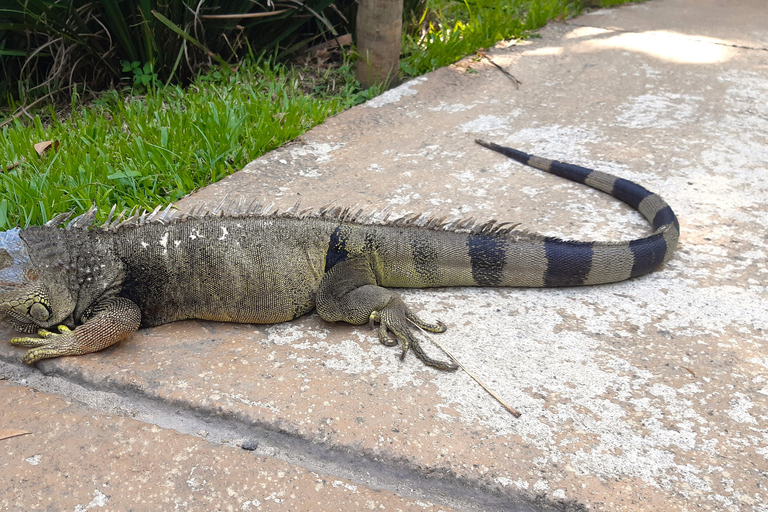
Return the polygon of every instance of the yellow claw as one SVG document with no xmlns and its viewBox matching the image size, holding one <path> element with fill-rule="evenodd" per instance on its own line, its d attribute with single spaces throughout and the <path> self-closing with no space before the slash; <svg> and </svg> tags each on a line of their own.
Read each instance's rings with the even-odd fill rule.
<svg viewBox="0 0 768 512">
<path fill-rule="evenodd" d="M 9 340 L 10 344 L 14 346 L 27 347 L 39 347 L 45 345 L 50 342 L 43 338 L 19 337 L 21 338 L 13 338 Z M 48 334 L 53 334 L 52 332 Z"/>
<path fill-rule="evenodd" d="M 23 357 L 22 362 L 30 365 L 35 363 L 40 360 L 61 355 L 62 355 L 58 350 L 45 347 L 38 347 L 27 351 Z"/>
<path fill-rule="evenodd" d="M 72 335 L 70 335 L 73 331 L 65 325 L 60 325 L 56 327 L 59 332 L 50 331 L 42 328 L 38 332 L 39 338 L 26 337 L 20 338 L 14 338 L 10 340 L 11 345 L 30 348 L 23 356 L 22 361 L 27 364 L 32 364 L 40 360 L 53 357 L 76 354 L 78 352 L 72 350 Z"/>
<path fill-rule="evenodd" d="M 50 342 L 49 338 L 71 331 L 66 325 L 59 325 L 57 328 L 59 332 L 58 333 L 44 329 L 40 329 L 37 333 L 41 338 L 23 337 L 13 338 L 9 340 L 9 343 L 14 346 L 29 347 L 40 347 L 49 344 Z"/>
<path fill-rule="evenodd" d="M 380 322 L 380 311 L 374 310 L 370 313 L 369 320 L 369 327 L 374 330 L 374 324 Z"/>
</svg>

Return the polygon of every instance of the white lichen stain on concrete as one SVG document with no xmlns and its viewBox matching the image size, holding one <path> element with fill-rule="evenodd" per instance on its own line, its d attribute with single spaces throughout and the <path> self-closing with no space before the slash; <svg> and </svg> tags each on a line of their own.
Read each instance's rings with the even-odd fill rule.
<svg viewBox="0 0 768 512">
<path fill-rule="evenodd" d="M 403 184 L 402 186 L 395 190 L 393 192 L 387 199 L 388 204 L 397 205 L 408 205 L 413 200 L 419 199 L 422 196 L 417 192 L 412 192 L 413 186 L 409 184 Z"/>
<path fill-rule="evenodd" d="M 443 198 L 439 193 L 435 192 L 430 194 L 428 201 L 428 203 L 434 206 L 439 206 L 445 204 L 452 204 L 454 200 Z"/>
<path fill-rule="evenodd" d="M 235 402 L 255 408 L 261 408 L 266 409 L 276 414 L 280 414 L 282 411 L 270 403 L 266 403 L 261 401 L 257 401 L 251 400 L 241 393 L 226 393 L 226 392 L 221 395 L 231 400 L 229 401 Z"/>
<path fill-rule="evenodd" d="M 470 170 L 465 170 L 465 171 L 449 174 L 460 182 L 464 184 L 470 184 L 476 182 L 476 177 L 474 172 Z"/>
<path fill-rule="evenodd" d="M 331 369 L 355 374 L 377 370 L 377 366 L 371 358 L 371 355 L 366 352 L 362 347 L 370 340 L 364 340 L 354 341 L 350 339 L 339 342 L 341 343 L 328 344 L 326 348 L 330 356 L 335 357 L 329 359 L 325 362 L 325 366 Z"/>
<path fill-rule="evenodd" d="M 760 365 L 767 369 L 768 369 L 768 357 L 754 357 L 756 358 L 752 358 L 748 359 L 748 363 L 749 362 Z"/>
<path fill-rule="evenodd" d="M 543 229 L 533 225 L 527 227 L 547 236 L 584 241 L 624 241 L 651 235 L 650 224 L 638 213 L 617 202 L 612 203 L 608 208 L 596 205 L 601 201 L 595 197 L 600 192 L 580 189 L 569 189 L 568 194 L 572 196 L 572 202 L 564 204 L 553 201 L 552 208 L 571 213 L 575 223 L 560 227 L 550 227 Z M 544 200 L 546 194 L 539 199 Z"/>
<path fill-rule="evenodd" d="M 736 392 L 731 400 L 731 409 L 727 411 L 727 414 L 735 421 L 739 423 L 745 423 L 758 424 L 757 420 L 749 412 L 750 409 L 754 407 L 754 404 L 749 400 L 747 396 L 742 393 Z"/>
<path fill-rule="evenodd" d="M 549 483 L 544 479 L 540 479 L 535 482 L 533 486 L 533 490 L 538 493 L 542 493 L 548 490 L 550 487 Z"/>
<path fill-rule="evenodd" d="M 622 113 L 616 117 L 618 125 L 638 129 L 663 129 L 688 124 L 694 120 L 700 104 L 704 102 L 704 97 L 673 93 L 664 92 L 657 94 L 645 94 L 631 99 L 629 105 L 621 109 Z"/>
<path fill-rule="evenodd" d="M 513 480 L 509 478 L 503 477 L 496 477 L 495 480 L 501 485 L 505 487 L 513 486 L 514 485 L 517 489 L 522 490 L 527 490 L 531 485 L 526 481 L 521 479 Z"/>
<path fill-rule="evenodd" d="M 357 486 L 348 483 L 340 480 L 336 480 L 331 483 L 332 487 L 337 488 L 344 488 L 356 494 L 357 492 Z"/>
<path fill-rule="evenodd" d="M 403 97 L 416 95 L 419 91 L 411 89 L 411 87 L 425 82 L 429 79 L 425 76 L 421 76 L 413 79 L 395 88 L 391 89 L 376 97 L 364 103 L 364 106 L 370 108 L 379 108 L 386 105 L 399 102 Z"/>
<path fill-rule="evenodd" d="M 754 336 L 760 336 L 760 330 L 768 330 L 768 300 L 760 289 L 746 289 L 735 286 L 702 286 L 698 283 L 680 279 L 680 283 L 667 289 L 665 295 L 667 302 L 663 304 L 646 304 L 643 309 L 647 312 L 647 319 L 650 323 L 655 320 L 658 327 L 681 336 L 700 337 L 705 336 L 709 339 L 716 339 L 725 334 L 731 329 L 746 328 L 745 334 L 750 333 Z"/>
<path fill-rule="evenodd" d="M 315 141 L 304 144 L 298 144 L 289 146 L 285 152 L 279 152 L 283 155 L 288 155 L 294 160 L 301 160 L 307 157 L 315 157 L 316 164 L 325 163 L 332 161 L 332 153 L 337 150 L 345 147 L 345 143 L 320 143 Z"/>
<path fill-rule="evenodd" d="M 281 346 L 291 344 L 292 347 L 300 347 L 300 340 L 315 339 L 324 340 L 329 334 L 328 329 L 315 329 L 302 325 L 297 321 L 271 325 L 265 329 L 267 335 L 266 342 L 275 344 Z"/>
<path fill-rule="evenodd" d="M 303 169 L 298 171 L 297 174 L 302 177 L 309 178 L 318 178 L 322 176 L 322 175 L 317 168 L 311 168 L 307 169 Z"/>
<path fill-rule="evenodd" d="M 97 507 L 102 507 L 106 506 L 110 498 L 110 497 L 102 493 L 98 489 L 94 489 L 94 497 L 90 503 L 86 505 L 79 504 L 75 506 L 74 511 L 77 512 L 84 512 L 89 509 Z"/>
<path fill-rule="evenodd" d="M 424 369 L 420 361 L 412 361 L 406 365 L 399 360 L 399 350 L 381 345 L 375 331 L 362 327 L 354 332 L 355 339 L 350 339 L 329 343 L 324 341 L 328 335 L 328 329 L 317 330 L 295 321 L 266 327 L 267 337 L 264 343 L 272 343 L 276 345 L 290 345 L 293 351 L 315 350 L 324 355 L 322 358 L 324 366 L 330 369 L 351 374 L 375 372 L 387 375 L 391 389 L 423 385 L 423 381 L 413 370 Z M 400 371 L 406 366 L 410 367 L 408 371 Z M 315 358 L 302 358 L 308 361 Z"/>
<path fill-rule="evenodd" d="M 533 198 L 545 191 L 545 189 L 541 188 L 533 187 L 525 186 L 527 187 L 522 187 L 518 189 L 520 192 L 528 196 L 529 197 Z"/>
<path fill-rule="evenodd" d="M 25 461 L 31 465 L 34 466 L 38 465 L 41 462 L 42 458 L 42 454 L 38 454 L 33 456 L 25 458 Z"/>
<path fill-rule="evenodd" d="M 589 167 L 591 162 L 583 160 L 589 155 L 590 145 L 603 140 L 607 137 L 593 129 L 580 126 L 566 126 L 554 124 L 518 130 L 512 133 L 506 132 L 502 138 L 493 142 L 546 158 L 563 161 Z M 540 172 L 533 169 L 532 172 Z"/>
<path fill-rule="evenodd" d="M 645 77 L 651 79 L 658 79 L 662 77 L 662 73 L 656 69 L 652 67 L 646 63 L 642 63 L 639 67 L 642 71 Z"/>
<path fill-rule="evenodd" d="M 440 100 L 439 106 L 427 108 L 430 111 L 449 113 L 453 113 L 469 110 L 475 107 L 475 105 L 455 104 L 447 104 L 441 101 Z"/>
<path fill-rule="evenodd" d="M 552 491 L 551 496 L 557 499 L 565 499 L 566 497 L 566 493 L 564 489 L 554 489 L 556 490 Z"/>
<path fill-rule="evenodd" d="M 455 151 L 442 149 L 441 145 L 430 144 L 421 146 L 414 152 L 399 152 L 389 159 L 393 162 L 400 162 L 405 161 L 418 166 L 427 165 L 439 169 L 444 163 L 448 165 L 453 165 L 451 159 L 454 158 L 460 158 L 464 155 L 464 151 Z M 421 161 L 426 160 L 426 162 Z"/>
<path fill-rule="evenodd" d="M 510 129 L 510 120 L 517 116 L 513 115 L 504 117 L 493 115 L 482 115 L 471 121 L 466 122 L 458 127 L 461 131 L 486 134 L 501 135 L 509 133 Z"/>
<path fill-rule="evenodd" d="M 765 74 L 752 71 L 732 69 L 726 70 L 717 77 L 718 81 L 728 85 L 726 100 L 731 107 L 734 107 L 734 111 L 741 112 L 739 109 L 747 104 L 754 109 L 754 113 L 758 114 L 756 119 L 750 115 L 744 117 L 749 121 L 759 122 L 761 115 L 768 113 L 768 106 L 765 102 L 765 96 L 768 95 L 768 81 Z"/>
</svg>

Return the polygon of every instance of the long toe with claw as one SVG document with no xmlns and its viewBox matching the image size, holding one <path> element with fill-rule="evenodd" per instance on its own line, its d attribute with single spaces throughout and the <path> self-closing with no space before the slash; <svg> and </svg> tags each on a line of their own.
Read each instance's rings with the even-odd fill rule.
<svg viewBox="0 0 768 512">
<path fill-rule="evenodd" d="M 78 350 L 74 332 L 64 325 L 58 326 L 58 333 L 42 329 L 38 331 L 39 338 L 26 337 L 14 338 L 9 341 L 11 345 L 22 347 L 31 347 L 24 355 L 22 361 L 27 364 L 32 364 L 43 359 L 68 355 L 76 355 L 82 352 Z"/>
<path fill-rule="evenodd" d="M 438 360 L 431 357 L 425 352 L 419 340 L 412 332 L 409 322 L 426 331 L 440 333 L 446 330 L 445 325 L 439 322 L 433 324 L 425 322 L 409 311 L 407 307 L 400 297 L 394 296 L 385 307 L 372 313 L 372 319 L 380 321 L 379 332 L 379 338 L 381 343 L 387 346 L 393 346 L 396 342 L 389 336 L 391 332 L 400 343 L 402 348 L 401 360 L 410 348 L 426 364 L 445 371 L 454 371 L 459 367 L 455 362 Z"/>
</svg>

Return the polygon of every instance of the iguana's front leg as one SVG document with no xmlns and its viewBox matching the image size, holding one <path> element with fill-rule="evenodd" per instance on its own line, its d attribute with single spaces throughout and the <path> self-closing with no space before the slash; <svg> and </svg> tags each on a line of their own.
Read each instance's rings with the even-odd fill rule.
<svg viewBox="0 0 768 512">
<path fill-rule="evenodd" d="M 336 264 L 322 279 L 316 299 L 316 308 L 320 316 L 327 321 L 343 321 L 356 325 L 379 322 L 379 339 L 385 346 L 394 346 L 399 342 L 402 347 L 402 359 L 410 347 L 425 364 L 444 370 L 451 371 L 458 369 L 456 363 L 437 360 L 428 356 L 421 346 L 420 342 L 413 332 L 409 322 L 427 331 L 439 333 L 447 330 L 442 323 L 431 324 L 423 321 L 410 311 L 397 293 L 377 285 L 375 277 L 368 261 L 362 257 L 357 257 Z M 389 333 L 395 336 L 394 340 L 390 337 Z"/>
<path fill-rule="evenodd" d="M 141 313 L 139 307 L 133 302 L 124 298 L 114 298 L 103 301 L 92 308 L 84 318 L 84 323 L 72 330 L 63 325 L 58 326 L 58 333 L 42 329 L 38 332 L 41 338 L 24 337 L 11 339 L 10 343 L 15 346 L 28 347 L 34 347 L 25 353 L 22 359 L 24 363 L 31 364 L 43 359 L 71 355 L 80 355 L 98 351 L 114 344 L 138 328 L 141 321 Z"/>
</svg>

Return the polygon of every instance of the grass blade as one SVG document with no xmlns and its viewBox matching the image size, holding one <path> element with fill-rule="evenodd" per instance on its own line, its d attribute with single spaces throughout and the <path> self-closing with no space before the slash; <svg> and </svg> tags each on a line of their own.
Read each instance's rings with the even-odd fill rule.
<svg viewBox="0 0 768 512">
<path fill-rule="evenodd" d="M 231 66 L 218 55 L 214 53 L 196 39 L 184 31 L 160 13 L 152 9 L 152 14 L 161 22 L 178 35 L 195 46 L 203 51 L 223 67 L 229 71 L 232 71 Z"/>
</svg>

